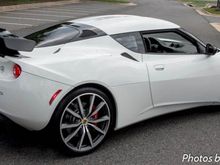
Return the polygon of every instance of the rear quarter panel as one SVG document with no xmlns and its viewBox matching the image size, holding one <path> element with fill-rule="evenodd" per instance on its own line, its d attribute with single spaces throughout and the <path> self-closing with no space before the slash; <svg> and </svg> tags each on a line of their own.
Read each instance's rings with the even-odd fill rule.
<svg viewBox="0 0 220 165">
<path fill-rule="evenodd" d="M 47 79 L 32 75 L 28 73 L 22 72 L 21 76 L 17 79 L 12 80 L 8 81 L 0 81 L 0 91 L 3 93 L 0 96 L 0 112 L 18 124 L 30 130 L 40 130 L 44 128 L 48 124 L 56 106 L 58 104 L 58 100 L 62 98 L 66 92 L 70 87 L 61 83 L 58 83 Z M 52 105 L 49 105 L 49 102 L 52 96 L 58 89 L 62 89 L 62 91 L 58 97 L 53 103 Z"/>
</svg>

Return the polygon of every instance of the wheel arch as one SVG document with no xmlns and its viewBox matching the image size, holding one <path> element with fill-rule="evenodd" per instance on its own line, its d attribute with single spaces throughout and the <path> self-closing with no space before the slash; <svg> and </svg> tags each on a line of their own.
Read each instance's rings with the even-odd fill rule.
<svg viewBox="0 0 220 165">
<path fill-rule="evenodd" d="M 83 83 L 85 84 L 81 84 L 77 86 L 76 86 L 65 94 L 60 100 L 56 107 L 55 108 L 55 109 L 49 123 L 47 127 L 50 127 L 51 126 L 53 121 L 54 116 L 55 112 L 56 114 L 57 108 L 62 101 L 64 99 L 71 93 L 79 89 L 89 87 L 95 88 L 102 91 L 103 92 L 108 96 L 112 104 L 114 112 L 113 111 L 114 115 L 114 118 L 115 116 L 113 123 L 113 129 L 115 129 L 117 122 L 116 124 L 117 120 L 117 105 L 116 100 L 113 94 L 109 88 L 103 85 L 96 83 Z"/>
</svg>

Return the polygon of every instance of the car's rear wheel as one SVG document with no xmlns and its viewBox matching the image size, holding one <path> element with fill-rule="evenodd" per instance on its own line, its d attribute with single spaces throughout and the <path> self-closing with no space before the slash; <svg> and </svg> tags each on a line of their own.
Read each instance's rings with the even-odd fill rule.
<svg viewBox="0 0 220 165">
<path fill-rule="evenodd" d="M 81 155 L 86 154 L 92 151 L 98 147 L 104 140 L 110 131 L 112 130 L 114 117 L 114 113 L 112 105 L 107 95 L 101 91 L 97 89 L 93 88 L 82 88 L 71 93 L 62 101 L 56 110 L 55 119 L 55 131 L 62 149 L 67 153 L 73 155 Z"/>
</svg>

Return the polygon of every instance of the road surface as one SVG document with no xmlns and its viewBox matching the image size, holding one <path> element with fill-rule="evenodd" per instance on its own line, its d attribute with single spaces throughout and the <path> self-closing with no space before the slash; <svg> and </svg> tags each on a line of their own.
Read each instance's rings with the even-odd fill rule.
<svg viewBox="0 0 220 165">
<path fill-rule="evenodd" d="M 184 153 L 196 155 L 206 155 L 211 156 L 216 154 L 220 154 L 220 111 L 220 107 L 207 107 L 205 108 L 199 108 L 167 115 L 148 120 L 115 132 L 97 151 L 87 156 L 72 158 L 66 157 L 57 151 L 56 145 L 50 142 L 50 139 L 46 139 L 37 133 L 28 132 L 9 123 L 2 121 L 0 125 L 0 164 L 19 164 L 23 165 L 30 164 L 48 164 L 54 165 L 59 164 L 84 165 L 113 164 L 132 165 L 136 164 L 145 165 L 171 164 L 175 165 L 182 164 L 182 157 Z M 134 0 L 135 6 L 129 6 L 104 3 L 90 2 L 83 4 L 71 5 L 49 8 L 45 8 L 22 11 L 18 11 L 0 14 L 0 22 L 6 22 L 0 25 L 13 31 L 20 35 L 24 35 L 43 27 L 75 17 L 76 18 L 92 15 L 107 14 L 132 14 L 166 19 L 181 25 L 182 27 L 195 34 L 203 40 L 214 44 L 220 47 L 220 33 L 213 28 L 209 24 L 212 20 L 200 15 L 191 8 L 185 6 L 179 2 L 172 0 Z M 20 17 L 18 18 L 9 18 L 11 17 Z M 213 21 L 219 21 L 218 19 Z"/>
</svg>

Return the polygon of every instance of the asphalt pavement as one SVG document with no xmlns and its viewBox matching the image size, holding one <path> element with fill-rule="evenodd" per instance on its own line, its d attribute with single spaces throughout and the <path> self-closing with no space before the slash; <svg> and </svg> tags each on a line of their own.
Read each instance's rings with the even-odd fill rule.
<svg viewBox="0 0 220 165">
<path fill-rule="evenodd" d="M 115 132 L 111 135 L 103 145 L 95 152 L 89 155 L 81 157 L 70 158 L 63 155 L 56 149 L 56 144 L 51 143 L 51 139 L 46 138 L 40 134 L 33 132 L 29 132 L 4 121 L 0 125 L 0 164 L 52 164 L 90 165 L 105 164 L 110 165 L 114 164 L 131 165 L 135 164 L 146 165 L 175 165 L 184 164 L 182 161 L 183 154 L 191 154 L 194 156 L 212 156 L 216 154 L 220 154 L 220 107 L 206 107 L 204 108 L 199 108 L 166 115 L 142 122 Z M 70 19 L 86 16 L 105 14 L 131 14 L 161 18 L 171 21 L 180 25 L 185 29 L 199 37 L 204 41 L 212 43 L 220 48 L 220 33 L 215 30 L 209 23 L 220 20 L 217 18 L 212 20 L 200 15 L 192 9 L 175 0 L 134 0 L 135 6 L 131 6 L 94 2 L 87 2 L 84 4 L 78 4 L 49 8 L 45 8 L 22 11 L 18 11 L 0 14 L 0 26 L 10 29 L 20 35 L 24 35 L 45 26 Z M 6 24 L 7 23 L 27 24 L 31 26 Z M 21 17 L 24 19 L 14 19 L 8 17 Z M 25 18 L 33 18 L 42 20 L 30 20 Z M 2 25 L 1 22 L 7 22 Z M 3 15 L 6 18 L 1 18 Z M 187 164 L 194 164 L 192 163 L 184 163 Z"/>
<path fill-rule="evenodd" d="M 25 35 L 37 30 L 42 29 L 48 26 L 69 20 L 71 20 L 82 17 L 87 17 L 92 15 L 96 15 L 105 14 L 106 12 L 110 12 L 118 9 L 122 10 L 130 7 L 130 5 L 126 4 L 103 3 L 97 2 L 84 1 L 81 3 L 75 3 L 61 6 L 45 7 L 30 9 L 23 10 L 11 11 L 0 12 L 0 28 L 4 28 L 17 34 L 21 36 Z"/>
</svg>

